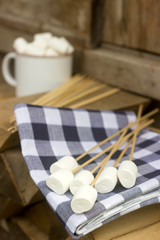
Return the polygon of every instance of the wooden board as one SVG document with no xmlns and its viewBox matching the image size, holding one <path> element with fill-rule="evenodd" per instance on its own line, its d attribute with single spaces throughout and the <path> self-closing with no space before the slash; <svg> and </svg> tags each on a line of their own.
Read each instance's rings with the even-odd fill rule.
<svg viewBox="0 0 160 240">
<path fill-rule="evenodd" d="M 22 210 L 22 206 L 16 202 L 9 198 L 8 198 L 5 196 L 1 194 L 0 195 L 0 219 L 7 218 L 11 217 L 17 214 Z"/>
<path fill-rule="evenodd" d="M 83 0 L 79 1 L 67 0 L 68 1 L 58 0 L 46 1 L 40 0 L 34 3 L 32 0 L 26 1 L 21 0 L 13 1 L 11 4 L 10 0 L 1 0 L 0 5 L 0 33 L 1 37 L 0 42 L 0 51 L 10 51 L 14 39 L 19 36 L 27 37 L 28 41 L 32 38 L 34 33 L 39 32 L 52 32 L 54 35 L 67 37 L 73 44 L 85 47 L 90 47 L 98 43 L 101 35 L 99 34 L 102 26 L 101 22 L 99 20 L 103 7 L 103 0 L 88 0 L 90 1 Z M 35 14 L 38 12 L 40 14 Z M 94 33 L 96 30 L 96 34 Z"/>
<path fill-rule="evenodd" d="M 49 240 L 53 240 L 55 239 L 62 240 L 66 238 L 68 234 L 67 233 L 64 228 L 64 227 L 60 221 L 59 220 L 56 214 L 51 209 L 46 201 L 41 202 L 28 207 L 24 209 L 24 216 L 36 226 L 39 230 L 43 232 L 47 235 L 49 236 Z"/>
<path fill-rule="evenodd" d="M 9 221 L 10 233 L 13 237 L 12 239 L 15 240 L 49 240 L 48 236 L 42 232 L 31 222 L 27 219 L 22 216 L 17 217 L 13 218 L 12 218 L 10 222 Z"/>
<path fill-rule="evenodd" d="M 0 193 L 4 195 L 23 206 L 42 200 L 43 198 L 42 194 L 40 192 L 37 187 L 33 182 L 29 174 L 29 172 L 24 160 L 22 156 L 20 148 L 14 148 L 16 149 L 9 150 L 0 154 L 0 177 L 1 183 L 5 183 L 4 184 L 0 184 Z"/>
<path fill-rule="evenodd" d="M 160 9 L 160 1 L 156 0 L 131 0 L 127 1 L 123 0 L 106 0 L 104 10 L 104 18 L 102 36 L 102 42 L 119 45 L 119 46 L 132 48 L 139 49 L 160 54 L 160 40 L 159 42 L 160 35 L 158 30 L 160 23 L 160 17 L 159 13 Z"/>
<path fill-rule="evenodd" d="M 138 52 L 130 50 L 125 51 L 125 49 L 109 47 L 110 46 L 96 50 L 92 50 L 84 51 L 81 57 L 79 56 L 80 59 L 77 60 L 77 71 L 84 74 L 88 74 L 95 78 L 105 82 L 111 85 L 133 92 L 159 100 L 160 100 L 160 93 L 159 95 L 160 87 L 160 83 L 159 79 L 160 71 L 160 64 L 159 66 L 160 57 L 156 56 L 151 56 L 148 54 L 139 54 Z"/>
<path fill-rule="evenodd" d="M 82 240 L 114 240 L 112 239 L 119 240 L 128 240 L 132 239 L 137 240 L 143 239 L 148 240 L 159 240 L 160 232 L 160 204 L 155 204 L 153 205 L 147 206 L 143 208 L 139 209 L 135 211 L 122 216 L 115 220 L 102 226 L 102 227 L 97 229 L 85 236 L 79 239 Z M 71 240 L 70 236 L 67 240 Z"/>
</svg>

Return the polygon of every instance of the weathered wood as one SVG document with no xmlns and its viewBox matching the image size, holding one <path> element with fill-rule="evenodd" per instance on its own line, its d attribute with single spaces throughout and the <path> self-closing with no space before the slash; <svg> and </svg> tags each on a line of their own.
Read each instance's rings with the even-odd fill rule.
<svg viewBox="0 0 160 240">
<path fill-rule="evenodd" d="M 7 218 L 11 217 L 18 213 L 23 209 L 21 205 L 7 197 L 1 194 L 0 195 L 0 219 Z"/>
<path fill-rule="evenodd" d="M 9 121 L 10 117 L 14 114 L 14 106 L 19 103 L 30 103 L 37 99 L 39 97 L 43 95 L 41 94 L 37 94 L 39 95 L 33 95 L 25 97 L 17 98 L 11 98 L 6 100 L 0 101 L 0 117 L 1 115 L 0 122 L 0 152 L 4 151 L 4 150 L 12 148 L 19 145 L 19 137 L 17 133 L 18 132 L 12 133 L 9 131 L 8 130 L 11 126 L 10 122 Z M 1 97 L 1 93 L 0 95 Z"/>
<path fill-rule="evenodd" d="M 0 171 L 0 177 L 1 181 L 0 188 L 0 193 L 1 193 L 22 205 L 23 206 L 25 206 L 32 203 L 36 201 L 40 201 L 43 198 L 39 191 L 37 187 L 33 182 L 29 174 L 29 172 L 24 160 L 22 156 L 20 148 L 16 148 L 16 149 L 9 150 L 5 152 L 0 154 L 0 162 L 1 166 Z"/>
<path fill-rule="evenodd" d="M 30 221 L 41 231 L 48 235 L 50 240 L 57 239 L 59 240 L 64 239 L 67 237 L 67 233 L 64 228 L 64 227 L 57 217 L 55 213 L 54 213 L 46 202 L 47 201 L 42 201 L 42 202 L 29 206 L 28 207 L 24 209 L 24 214 L 26 218 Z"/>
<path fill-rule="evenodd" d="M 38 229 L 37 228 L 34 224 L 24 217 L 23 216 L 19 216 L 19 217 L 12 218 L 9 225 L 12 236 L 13 234 L 13 239 L 20 240 L 48 240 L 48 236 L 42 232 Z"/>
<path fill-rule="evenodd" d="M 27 36 L 30 40 L 30 38 L 34 33 L 39 32 L 49 31 L 58 36 L 65 36 L 72 42 L 76 45 L 80 45 L 82 46 L 89 47 L 96 44 L 101 36 L 100 31 L 102 27 L 101 20 L 102 11 L 103 7 L 103 0 L 93 0 L 85 1 L 87 0 L 76 1 L 70 0 L 66 1 L 60 0 L 45 1 L 41 0 L 36 2 L 19 0 L 17 1 L 1 0 L 0 5 L 0 20 L 1 24 L 0 31 L 0 35 L 3 37 L 0 41 L 0 49 L 5 51 L 11 49 L 12 44 L 15 37 L 20 36 Z M 8 42 L 5 42 L 8 35 L 9 37 Z"/>
<path fill-rule="evenodd" d="M 157 223 L 160 223 L 160 204 L 154 204 L 156 205 L 151 205 L 137 210 L 133 212 L 127 214 L 115 220 L 92 232 L 94 239 L 99 240 L 123 239 L 136 239 L 136 240 L 141 239 L 145 239 L 149 240 L 152 239 L 153 234 L 152 228 L 149 227 Z M 139 235 L 142 236 L 141 233 L 142 229 L 144 234 L 143 237 L 145 238 L 136 238 L 135 235 L 138 237 Z M 159 233 L 156 229 L 157 236 L 153 240 L 158 240 L 159 238 Z M 124 238 L 127 234 L 130 238 Z M 122 235 L 123 237 L 122 239 L 121 237 Z M 157 230 L 157 225 L 156 228 Z"/>
<path fill-rule="evenodd" d="M 160 36 L 158 29 L 160 24 L 160 17 L 159 13 L 160 9 L 160 2 L 157 0 L 132 0 L 128 1 L 122 0 L 109 0 L 105 1 L 104 14 L 104 19 L 102 35 L 102 41 L 112 44 L 116 44 L 120 46 L 134 48 L 156 53 L 160 54 L 160 44 L 159 40 Z"/>
<path fill-rule="evenodd" d="M 146 96 L 156 99 L 160 100 L 160 93 L 159 95 L 160 87 L 160 83 L 159 79 L 160 71 L 160 67 L 159 63 L 160 59 L 158 56 L 152 56 L 148 54 L 143 54 L 139 55 L 139 53 L 135 51 L 129 50 L 131 51 L 125 51 L 120 48 L 100 48 L 102 49 L 84 51 L 81 60 L 81 64 L 78 65 L 77 71 L 86 74 L 88 74 L 95 78 L 117 87 Z"/>
</svg>

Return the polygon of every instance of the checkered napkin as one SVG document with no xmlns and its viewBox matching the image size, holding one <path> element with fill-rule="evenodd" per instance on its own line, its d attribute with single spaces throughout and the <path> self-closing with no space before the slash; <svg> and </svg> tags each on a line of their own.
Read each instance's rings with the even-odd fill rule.
<svg viewBox="0 0 160 240">
<path fill-rule="evenodd" d="M 133 112 L 107 111 L 100 111 L 77 109 L 56 108 L 22 104 L 15 105 L 15 112 L 21 143 L 22 152 L 29 170 L 32 178 L 43 194 L 51 207 L 55 212 L 72 238 L 78 238 L 114 219 L 122 215 L 147 205 L 160 202 L 160 135 L 146 129 L 140 133 L 137 140 L 133 159 L 138 167 L 138 176 L 135 187 L 128 189 L 124 189 L 119 183 L 116 187 L 113 192 L 106 194 L 99 194 L 96 202 L 93 208 L 89 211 L 83 214 L 76 214 L 71 210 L 70 203 L 72 196 L 69 191 L 63 195 L 59 195 L 50 190 L 46 185 L 45 181 L 49 174 L 49 168 L 51 164 L 66 155 L 73 155 L 75 158 L 97 144 L 97 143 L 110 136 L 128 124 L 129 121 L 135 121 L 136 117 Z M 109 142 L 97 148 L 89 154 L 83 159 L 79 161 L 80 164 L 92 157 L 117 140 L 118 136 Z M 93 169 L 105 156 L 105 155 L 84 168 L 89 170 Z M 106 166 L 112 166 L 120 153 L 119 149 Z M 130 152 L 129 148 L 123 159 L 127 159 Z"/>
</svg>

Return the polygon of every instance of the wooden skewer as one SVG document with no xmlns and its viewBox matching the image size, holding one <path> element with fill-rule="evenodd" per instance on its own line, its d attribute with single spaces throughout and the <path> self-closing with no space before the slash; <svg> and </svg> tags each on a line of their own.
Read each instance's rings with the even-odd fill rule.
<svg viewBox="0 0 160 240">
<path fill-rule="evenodd" d="M 99 176 L 103 170 L 107 163 L 111 157 L 115 152 L 117 149 L 119 144 L 123 138 L 127 131 L 129 127 L 129 126 L 128 124 L 128 128 L 125 129 L 122 133 L 118 140 L 114 146 L 112 150 L 109 154 L 103 161 L 104 161 L 102 167 L 101 167 L 93 181 L 92 180 L 91 186 L 94 186 Z M 95 170 L 95 167 L 92 171 L 92 174 Z"/>
<path fill-rule="evenodd" d="M 102 94 L 91 98 L 83 101 L 79 103 L 76 103 L 68 106 L 71 108 L 77 108 L 82 107 L 89 104 L 97 101 L 102 99 L 106 97 L 108 97 L 120 91 L 121 90 L 117 88 L 113 88 L 115 89 L 112 89 Z"/>
<path fill-rule="evenodd" d="M 87 161 L 85 162 L 81 165 L 72 171 L 72 173 L 75 173 L 76 172 L 85 166 L 92 162 L 97 158 L 104 154 L 106 152 L 113 148 L 117 143 L 117 142 L 113 144 L 108 147 L 101 152 L 96 155 Z M 124 132 L 126 132 L 128 128 L 129 128 L 132 123 L 129 124 L 124 128 L 123 129 Z M 126 138 L 125 139 L 126 141 Z"/>
<path fill-rule="evenodd" d="M 132 146 L 130 155 L 129 160 L 132 161 L 133 157 L 133 155 L 135 147 L 137 137 L 138 131 L 139 123 L 143 109 L 143 105 L 142 104 L 139 106 L 137 120 L 135 132 L 134 134 Z"/>
<path fill-rule="evenodd" d="M 86 96 L 92 93 L 97 92 L 100 90 L 104 89 L 104 86 L 102 85 L 98 85 L 100 86 L 93 87 L 95 88 L 87 89 L 87 91 L 80 91 L 82 92 L 77 95 L 76 93 L 76 96 L 74 96 L 63 102 L 59 106 L 60 108 L 63 104 L 63 106 L 66 106 L 72 103 L 73 102 L 78 100 L 81 99 L 81 98 Z"/>
<path fill-rule="evenodd" d="M 133 140 L 133 136 L 128 143 L 119 156 L 114 165 L 115 168 L 120 161 L 129 147 Z"/>
<path fill-rule="evenodd" d="M 98 144 L 93 147 L 76 158 L 76 161 L 78 161 L 88 154 L 89 153 L 98 147 L 102 145 L 107 142 L 121 133 L 122 133 L 122 132 L 124 128 L 123 128 L 117 132 L 109 137 L 105 139 Z M 154 110 L 146 114 L 140 118 L 140 122 L 143 121 L 149 117 L 155 114 L 160 110 L 158 109 L 154 109 Z M 110 150 L 110 147 L 109 147 L 107 151 Z M 135 123 L 137 122 L 133 122 L 133 126 Z M 105 154 L 105 151 L 104 152 Z"/>
<path fill-rule="evenodd" d="M 118 145 L 119 146 L 115 146 L 115 143 L 114 145 L 114 149 L 112 149 L 112 150 L 108 156 L 95 167 L 92 171 L 93 174 L 103 163 L 103 165 L 100 170 L 97 174 L 95 178 L 91 184 L 91 186 L 94 186 L 99 176 L 103 170 L 105 166 L 109 160 L 110 157 L 115 153 L 117 149 L 125 143 L 128 139 L 129 138 L 134 134 L 135 130 L 134 131 L 130 133 L 124 137 L 123 138 Z M 139 131 L 153 123 L 155 121 L 152 119 L 146 122 L 141 124 L 139 128 Z"/>
<path fill-rule="evenodd" d="M 82 94 L 83 93 L 85 93 L 87 97 L 87 94 L 88 96 L 90 90 L 93 88 L 99 86 L 97 85 L 99 84 L 94 81 L 87 81 L 87 78 L 86 81 L 83 81 L 67 90 L 56 99 L 56 100 L 52 101 L 52 98 L 51 101 L 47 103 L 53 106 L 54 105 L 56 105 L 58 107 L 64 106 L 66 105 L 66 101 L 70 101 L 73 97 L 77 96 L 76 97 Z"/>
<path fill-rule="evenodd" d="M 64 83 L 54 90 L 51 91 L 47 93 L 33 102 L 33 104 L 38 105 L 45 104 L 43 103 L 49 100 L 47 99 L 50 99 L 55 96 L 58 96 L 63 93 L 66 89 L 71 87 L 73 85 L 79 82 L 79 81 L 83 81 L 81 80 L 85 77 L 83 76 L 77 75 L 75 76 L 67 81 L 67 82 Z"/>
</svg>

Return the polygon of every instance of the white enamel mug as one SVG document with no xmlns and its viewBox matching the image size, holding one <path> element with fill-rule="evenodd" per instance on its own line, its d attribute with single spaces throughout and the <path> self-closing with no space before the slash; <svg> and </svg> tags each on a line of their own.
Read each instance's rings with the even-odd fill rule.
<svg viewBox="0 0 160 240">
<path fill-rule="evenodd" d="M 27 55 L 23 55 L 16 52 L 9 52 L 4 58 L 2 64 L 2 71 L 5 81 L 12 86 L 16 88 L 16 96 L 24 96 L 49 91 L 57 87 L 69 79 L 72 75 L 72 68 L 73 54 L 61 56 L 47 57 L 43 57 Z M 11 73 L 11 60 L 15 60 L 14 67 L 14 71 L 15 79 Z"/>
</svg>

